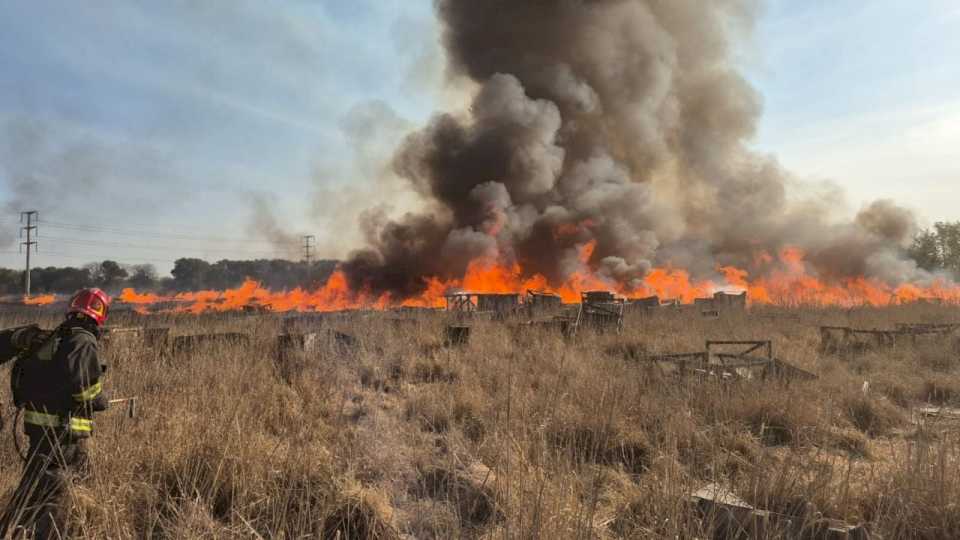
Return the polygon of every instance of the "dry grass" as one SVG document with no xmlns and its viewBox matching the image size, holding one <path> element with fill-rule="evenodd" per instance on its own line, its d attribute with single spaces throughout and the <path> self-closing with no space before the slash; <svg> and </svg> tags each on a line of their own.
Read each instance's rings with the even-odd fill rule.
<svg viewBox="0 0 960 540">
<path fill-rule="evenodd" d="M 623 336 L 582 334 L 572 342 L 546 330 L 518 333 L 497 322 L 475 322 L 468 346 L 443 348 L 441 318 L 414 325 L 387 324 L 380 313 L 328 318 L 323 325 L 359 338 L 356 348 L 329 339 L 319 352 L 278 368 L 272 343 L 281 326 L 276 317 L 219 316 L 152 318 L 111 322 L 171 326 L 175 335 L 209 332 L 244 332 L 253 338 L 250 346 L 219 345 L 174 356 L 122 345 L 109 350 L 111 396 L 141 396 L 141 417 L 130 421 L 118 410 L 101 415 L 92 448 L 95 479 L 74 492 L 73 528 L 81 538 L 726 538 L 690 508 L 688 494 L 710 482 L 727 486 L 748 502 L 803 522 L 822 516 L 868 525 L 886 538 L 960 538 L 960 426 L 942 423 L 913 424 L 913 408 L 922 404 L 960 405 L 958 357 L 953 341 L 899 347 L 840 358 L 818 353 L 817 323 L 890 328 L 897 322 L 946 322 L 960 319 L 955 309 L 933 306 L 906 306 L 879 310 L 755 310 L 707 320 L 683 312 L 628 320 Z M 705 339 L 773 339 L 777 357 L 821 375 L 817 382 L 683 380 L 640 359 L 645 352 L 700 351 Z M 0 455 L 0 489 L 9 494 L 18 477 L 20 467 L 9 444 Z M 25 321 L 23 315 L 4 315 L 3 327 Z"/>
</svg>

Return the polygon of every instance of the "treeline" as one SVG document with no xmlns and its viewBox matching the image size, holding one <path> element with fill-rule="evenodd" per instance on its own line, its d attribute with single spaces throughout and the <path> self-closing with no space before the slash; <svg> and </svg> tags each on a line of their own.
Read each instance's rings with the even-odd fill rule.
<svg viewBox="0 0 960 540">
<path fill-rule="evenodd" d="M 161 277 L 153 265 L 123 265 L 111 260 L 88 264 L 82 267 L 43 267 L 31 269 L 31 290 L 33 294 L 60 293 L 70 293 L 85 287 L 99 287 L 111 293 L 116 293 L 128 286 L 140 291 L 163 292 L 234 288 L 241 285 L 246 278 L 254 279 L 267 288 L 278 290 L 299 287 L 313 288 L 324 284 L 336 266 L 337 261 L 321 260 L 309 265 L 305 263 L 282 260 L 221 261 L 213 263 L 198 259 L 183 258 L 176 260 L 170 275 Z M 24 289 L 24 271 L 0 268 L 0 294 L 9 295 L 22 293 Z"/>
</svg>

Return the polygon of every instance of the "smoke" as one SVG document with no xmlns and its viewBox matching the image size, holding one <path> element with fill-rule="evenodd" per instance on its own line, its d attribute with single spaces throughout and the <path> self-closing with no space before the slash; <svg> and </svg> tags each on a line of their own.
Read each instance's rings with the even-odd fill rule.
<svg viewBox="0 0 960 540">
<path fill-rule="evenodd" d="M 300 248 L 301 236 L 285 229 L 278 221 L 273 210 L 273 200 L 269 195 L 262 193 L 247 193 L 251 208 L 250 220 L 247 225 L 247 233 L 253 236 L 265 239 L 274 245 L 278 252 L 290 259 L 297 259 L 301 257 Z"/>
<path fill-rule="evenodd" d="M 351 108 L 339 121 L 340 134 L 352 150 L 352 155 L 336 156 L 334 161 L 321 165 L 315 173 L 316 187 L 311 206 L 311 215 L 318 231 L 318 254 L 323 257 L 342 258 L 353 248 L 364 241 L 361 230 L 353 226 L 369 207 L 372 201 L 388 201 L 376 210 L 382 214 L 416 205 L 403 181 L 394 174 L 390 167 L 392 153 L 404 136 L 413 126 L 383 101 L 362 102 Z"/>
<path fill-rule="evenodd" d="M 362 227 L 368 247 L 354 253 L 345 267 L 353 286 L 408 295 L 423 289 L 423 276 L 459 277 L 473 259 L 520 264 L 526 274 L 540 273 L 556 285 L 581 268 L 578 253 L 587 242 L 595 246 L 587 262 L 591 271 L 627 286 L 637 286 L 652 266 L 679 265 L 698 275 L 713 275 L 718 265 L 735 264 L 748 268 L 759 252 L 775 253 L 788 245 L 805 249 L 811 265 L 824 276 L 876 275 L 882 269 L 896 268 L 898 274 L 913 272 L 899 252 L 915 227 L 912 215 L 887 200 L 866 207 L 853 222 L 836 222 L 827 202 L 795 201 L 788 195 L 795 181 L 771 158 L 748 148 L 762 110 L 761 99 L 734 67 L 732 57 L 738 41 L 748 36 L 758 9 L 751 0 L 632 0 L 547 0 L 527 3 L 510 0 L 437 0 L 450 78 L 469 78 L 478 89 L 466 114 L 441 113 L 403 141 L 393 158 L 393 169 L 427 202 L 424 210 L 391 220 L 376 211 L 365 215 Z"/>
</svg>

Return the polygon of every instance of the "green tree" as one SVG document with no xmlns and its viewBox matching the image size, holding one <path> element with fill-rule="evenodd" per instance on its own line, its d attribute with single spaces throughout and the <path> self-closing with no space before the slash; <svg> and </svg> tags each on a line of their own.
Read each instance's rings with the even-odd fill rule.
<svg viewBox="0 0 960 540">
<path fill-rule="evenodd" d="M 942 270 L 949 270 L 960 277 L 960 221 L 956 222 L 937 222 L 932 229 L 923 230 L 915 236 L 913 243 L 908 252 L 921 268 L 931 271 Z"/>
<path fill-rule="evenodd" d="M 919 267 L 929 271 L 934 271 L 943 268 L 943 261 L 941 253 L 937 234 L 929 230 L 924 230 L 917 234 L 909 251 L 910 257 L 916 262 Z"/>
<path fill-rule="evenodd" d="M 950 270 L 957 274 L 960 274 L 960 222 L 947 223 L 943 222 L 937 222 L 934 227 L 938 238 L 942 260 L 942 266 L 946 269 Z"/>
</svg>

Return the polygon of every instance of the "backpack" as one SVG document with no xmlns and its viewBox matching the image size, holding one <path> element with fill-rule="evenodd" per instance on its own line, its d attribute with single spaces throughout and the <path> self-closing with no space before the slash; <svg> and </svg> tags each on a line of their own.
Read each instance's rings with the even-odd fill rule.
<svg viewBox="0 0 960 540">
<path fill-rule="evenodd" d="M 11 370 L 10 385 L 14 404 L 18 409 L 24 406 L 24 398 L 21 387 L 21 382 L 26 363 L 38 361 L 47 362 L 52 361 L 63 338 L 63 327 L 50 331 L 41 331 L 28 348 L 16 356 Z"/>
</svg>

